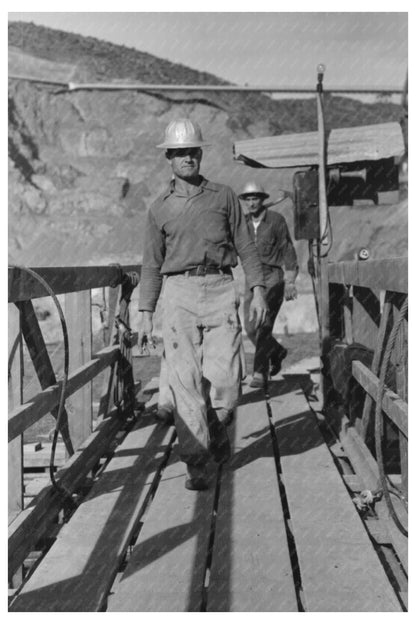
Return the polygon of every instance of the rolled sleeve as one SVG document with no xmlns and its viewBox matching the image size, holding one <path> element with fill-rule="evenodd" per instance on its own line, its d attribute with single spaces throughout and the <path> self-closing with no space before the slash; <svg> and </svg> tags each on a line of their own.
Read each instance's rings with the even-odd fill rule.
<svg viewBox="0 0 416 624">
<path fill-rule="evenodd" d="M 298 269 L 297 255 L 287 225 L 285 221 L 284 228 L 284 247 L 283 252 L 284 266 L 286 271 L 295 272 L 297 275 Z"/>
<path fill-rule="evenodd" d="M 143 263 L 140 287 L 139 310 L 154 311 L 160 294 L 163 278 L 160 271 L 165 255 L 165 243 L 164 236 L 158 225 L 150 208 L 146 217 L 144 232 L 144 242 Z"/>
</svg>

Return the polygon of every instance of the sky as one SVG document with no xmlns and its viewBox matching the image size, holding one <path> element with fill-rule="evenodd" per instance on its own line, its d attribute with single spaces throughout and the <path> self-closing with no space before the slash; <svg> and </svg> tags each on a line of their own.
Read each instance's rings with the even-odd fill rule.
<svg viewBox="0 0 416 624">
<path fill-rule="evenodd" d="M 9 20 L 32 22 L 58 29 L 90 36 L 135 48 L 198 70 L 208 72 L 237 84 L 315 88 L 317 63 L 325 63 L 325 81 L 328 86 L 352 88 L 357 87 L 385 87 L 401 89 L 404 83 L 407 69 L 408 17 L 406 12 L 301 12 L 284 13 L 275 11 L 239 12 L 217 11 L 211 12 L 178 11 L 174 12 L 9 12 Z M 399 7 L 397 3 L 390 3 L 390 8 Z"/>
</svg>

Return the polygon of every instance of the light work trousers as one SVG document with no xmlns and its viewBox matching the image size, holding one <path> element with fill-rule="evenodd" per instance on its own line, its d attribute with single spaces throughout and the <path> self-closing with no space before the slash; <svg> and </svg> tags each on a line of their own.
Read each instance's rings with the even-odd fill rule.
<svg viewBox="0 0 416 624">
<path fill-rule="evenodd" d="M 197 465 L 206 462 L 209 456 L 210 433 L 213 429 L 215 418 L 222 422 L 236 405 L 240 395 L 241 381 L 244 369 L 244 357 L 242 345 L 241 325 L 238 313 L 239 299 L 232 276 L 219 274 L 200 276 L 183 275 L 167 276 L 163 297 L 163 334 L 165 358 L 162 362 L 159 405 L 172 403 L 181 459 L 188 464 Z"/>
</svg>

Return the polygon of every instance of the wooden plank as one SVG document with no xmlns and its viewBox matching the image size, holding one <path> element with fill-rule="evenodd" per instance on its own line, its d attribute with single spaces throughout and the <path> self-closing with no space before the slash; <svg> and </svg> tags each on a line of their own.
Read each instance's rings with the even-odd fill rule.
<svg viewBox="0 0 416 624">
<path fill-rule="evenodd" d="M 248 391 L 244 394 L 235 419 L 234 450 L 232 459 L 223 468 L 217 515 L 213 554 L 208 591 L 207 611 L 246 612 L 294 612 L 298 609 L 281 501 L 266 405 L 259 392 Z"/>
<path fill-rule="evenodd" d="M 353 333 L 355 341 L 365 346 L 373 351 L 377 341 L 378 331 L 380 323 L 380 301 L 371 289 L 355 286 L 353 288 Z"/>
<path fill-rule="evenodd" d="M 382 409 L 390 419 L 400 430 L 408 439 L 408 406 L 397 394 L 385 388 L 382 403 Z M 352 373 L 354 377 L 375 401 L 377 395 L 379 380 L 365 365 L 357 360 L 352 361 Z"/>
<path fill-rule="evenodd" d="M 48 468 L 50 463 L 52 442 L 44 442 L 38 450 L 33 449 L 33 445 L 24 444 L 23 448 L 24 466 L 25 470 L 36 468 Z M 61 467 L 65 464 L 67 457 L 64 445 L 59 441 L 56 446 L 55 459 L 54 466 Z"/>
<path fill-rule="evenodd" d="M 23 562 L 28 553 L 55 521 L 56 516 L 63 507 L 64 503 L 62 496 L 49 486 L 36 497 L 31 505 L 16 517 L 9 527 L 8 549 L 9 555 L 9 570 L 13 573 Z M 75 492 L 82 483 L 88 473 L 92 470 L 108 448 L 110 442 L 124 423 L 124 416 L 115 410 L 113 414 L 99 425 L 78 451 L 69 459 L 62 470 L 58 471 L 56 478 L 67 491 L 71 493 Z"/>
<path fill-rule="evenodd" d="M 310 410 L 302 392 L 292 392 L 271 399 L 283 477 L 298 557 L 306 610 L 311 612 L 378 611 L 401 611 L 400 605 L 369 539 L 359 516 L 336 469 L 329 451 L 320 434 L 315 416 Z"/>
<path fill-rule="evenodd" d="M 403 136 L 399 123 L 395 122 L 345 128 L 332 129 L 329 134 L 327 152 L 327 164 L 329 165 L 387 158 L 404 154 L 404 145 Z M 253 161 L 265 167 L 280 168 L 319 165 L 319 139 L 318 132 L 306 132 L 308 133 L 284 134 L 276 136 L 244 140 L 235 142 L 234 147 L 235 159 L 244 161 Z"/>
<path fill-rule="evenodd" d="M 198 492 L 185 490 L 186 468 L 184 463 L 179 461 L 176 446 L 164 471 L 154 499 L 144 520 L 144 524 L 127 566 L 118 585 L 113 589 L 114 594 L 109 597 L 108 611 L 163 612 L 192 612 L 201 610 L 209 536 L 215 491 L 214 482 L 216 475 L 216 467 L 210 464 L 210 489 Z"/>
<path fill-rule="evenodd" d="M 335 263 L 329 263 L 328 268 L 329 282 L 358 286 L 369 288 L 375 292 L 383 290 L 404 293 L 408 292 L 408 257 L 398 257 L 386 259 L 361 261 L 343 261 Z"/>
<path fill-rule="evenodd" d="M 32 269 L 44 279 L 56 294 L 61 294 L 108 286 L 116 282 L 120 275 L 118 266 L 110 265 L 106 266 L 72 267 L 37 267 Z M 21 268 L 17 267 L 8 268 L 8 302 L 15 302 L 47 296 L 49 294 L 42 284 Z M 140 275 L 142 265 L 127 265 L 121 267 L 125 273 L 134 271 Z"/>
<path fill-rule="evenodd" d="M 139 423 L 127 436 L 88 496 L 59 534 L 56 541 L 11 606 L 11 611 L 39 612 L 60 611 L 83 611 L 90 612 L 103 610 L 107 595 L 136 527 L 152 484 L 172 436 L 172 430 L 158 426 L 153 423 Z"/>
<path fill-rule="evenodd" d="M 68 332 L 69 354 L 69 374 L 91 360 L 92 352 L 91 297 L 91 290 L 65 294 L 65 314 Z M 69 428 L 71 440 L 75 451 L 92 432 L 92 385 L 91 381 L 82 386 L 77 392 L 73 393 L 70 399 L 66 403 L 66 407 L 69 417 Z"/>
<path fill-rule="evenodd" d="M 20 373 L 20 364 L 21 360 L 20 345 L 21 338 L 19 338 L 20 331 L 19 314 L 14 305 L 8 305 L 8 348 L 9 360 L 8 383 L 8 396 L 9 410 L 16 406 L 20 406 L 22 397 Z M 10 522 L 23 508 L 23 460 L 22 451 L 23 437 L 20 435 L 8 445 L 8 516 Z"/>
<path fill-rule="evenodd" d="M 10 413 L 9 418 L 8 438 L 9 442 L 22 433 L 29 427 L 54 408 L 59 402 L 61 390 L 61 383 L 57 383 L 49 387 L 21 406 L 17 407 Z M 81 367 L 68 377 L 65 395 L 67 397 L 74 393 L 86 383 L 97 375 L 104 369 L 118 359 L 120 351 L 117 345 L 111 347 L 105 348 L 98 352 L 91 361 Z"/>
</svg>

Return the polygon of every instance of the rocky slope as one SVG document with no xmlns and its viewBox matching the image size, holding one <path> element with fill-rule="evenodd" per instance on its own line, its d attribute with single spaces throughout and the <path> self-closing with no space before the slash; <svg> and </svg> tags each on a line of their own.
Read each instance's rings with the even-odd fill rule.
<svg viewBox="0 0 416 624">
<path fill-rule="evenodd" d="M 280 188 L 291 190 L 293 171 L 250 169 L 232 160 L 232 147 L 234 140 L 290 132 L 310 131 L 316 128 L 316 105 L 314 99 L 277 101 L 260 94 L 245 94 L 189 92 L 79 91 L 71 92 L 58 85 L 15 79 L 18 74 L 62 83 L 88 81 L 161 83 L 222 84 L 220 79 L 130 48 L 25 23 L 10 23 L 9 32 L 9 262 L 37 266 L 104 264 L 109 262 L 134 263 L 141 259 L 143 217 L 147 207 L 169 180 L 169 171 L 163 153 L 154 146 L 162 140 L 165 126 L 173 117 L 188 116 L 198 121 L 212 146 L 204 151 L 202 173 L 217 181 L 227 183 L 237 191 L 248 178 L 255 178 L 266 186 L 272 197 L 277 197 Z M 332 259 L 349 259 L 361 245 L 371 245 L 373 258 L 382 255 L 401 255 L 407 251 L 407 211 L 405 206 L 391 205 L 333 208 L 334 241 Z M 341 127 L 402 119 L 403 112 L 400 106 L 387 103 L 365 104 L 346 98 L 328 97 L 325 103 L 328 127 Z M 296 242 L 301 266 L 301 291 L 311 291 L 306 270 L 306 242 Z M 277 206 L 292 226 L 292 203 L 286 200 Z"/>
</svg>

